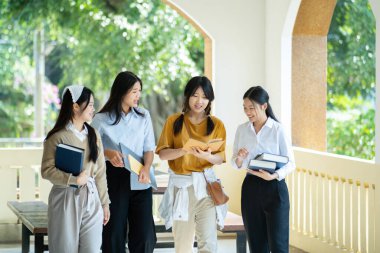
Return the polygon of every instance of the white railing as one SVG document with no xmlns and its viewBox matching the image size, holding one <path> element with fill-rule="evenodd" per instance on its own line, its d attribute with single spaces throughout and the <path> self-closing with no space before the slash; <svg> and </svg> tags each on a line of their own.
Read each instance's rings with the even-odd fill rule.
<svg viewBox="0 0 380 253">
<path fill-rule="evenodd" d="M 380 166 L 368 161 L 302 149 L 295 148 L 297 170 L 287 178 L 291 203 L 290 223 L 291 227 L 291 244 L 308 252 L 352 252 L 371 253 L 380 252 L 379 236 L 380 226 L 380 218 L 375 217 L 380 208 L 380 194 L 375 191 L 380 184 Z M 40 199 L 46 202 L 51 186 L 48 180 L 42 180 L 39 172 L 42 153 L 42 148 L 16 148 L 12 149 L 0 149 L 0 223 L 17 223 L 16 218 L 6 205 L 8 200 L 31 200 Z M 240 185 L 240 181 L 235 183 Z"/>
<path fill-rule="evenodd" d="M 47 203 L 52 184 L 47 180 L 42 179 L 40 172 L 40 168 L 43 148 L 0 148 L 0 224 L 16 223 L 17 219 L 7 206 L 7 201 L 11 201 L 18 200 L 22 201 L 41 200 Z M 167 168 L 167 164 L 156 159 L 153 164 L 157 169 L 161 169 L 160 166 Z M 154 206 L 158 206 L 159 198 L 154 198 Z"/>
<path fill-rule="evenodd" d="M 42 200 L 47 202 L 49 192 L 52 185 L 49 181 L 42 179 L 40 173 L 40 167 L 42 156 L 42 148 L 0 148 L 0 188 L 1 186 L 0 195 L 0 223 L 14 223 L 17 221 L 15 215 L 7 207 L 7 201 L 16 200 L 24 201 L 31 200 Z"/>
<path fill-rule="evenodd" d="M 297 171 L 287 178 L 287 183 L 289 188 L 291 203 L 290 223 L 291 227 L 291 244 L 309 252 L 352 252 L 371 253 L 380 252 L 380 244 L 375 239 L 379 239 L 380 219 L 375 216 L 380 209 L 380 195 L 375 191 L 380 184 L 380 166 L 369 161 L 296 148 L 295 152 Z"/>
</svg>

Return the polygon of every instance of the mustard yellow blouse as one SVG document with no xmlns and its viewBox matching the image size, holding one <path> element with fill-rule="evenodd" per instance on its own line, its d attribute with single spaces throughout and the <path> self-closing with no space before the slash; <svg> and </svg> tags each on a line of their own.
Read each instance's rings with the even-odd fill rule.
<svg viewBox="0 0 380 253">
<path fill-rule="evenodd" d="M 181 115 L 179 112 L 168 117 L 163 129 L 155 151 L 157 155 L 162 149 L 169 148 L 173 149 L 182 148 L 189 138 L 189 134 L 187 132 L 185 124 L 186 124 L 190 132 L 191 138 L 206 142 L 213 139 L 219 139 L 226 140 L 226 133 L 224 125 L 221 120 L 211 115 L 211 117 L 215 125 L 214 129 L 210 135 L 206 136 L 207 122 L 207 118 L 198 124 L 192 124 L 187 115 L 185 114 L 183 126 L 181 132 L 174 136 L 173 123 Z M 185 155 L 174 160 L 169 160 L 168 162 L 169 166 L 174 173 L 179 174 L 189 174 L 192 172 L 199 172 L 214 165 L 206 160 L 198 158 L 190 154 L 189 155 Z M 225 142 L 219 149 L 219 150 L 212 153 L 222 156 L 225 163 Z"/>
</svg>

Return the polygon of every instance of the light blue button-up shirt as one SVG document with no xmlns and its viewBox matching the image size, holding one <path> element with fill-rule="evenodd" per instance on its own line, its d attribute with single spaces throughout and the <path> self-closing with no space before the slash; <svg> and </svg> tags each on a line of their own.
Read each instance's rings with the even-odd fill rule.
<svg viewBox="0 0 380 253">
<path fill-rule="evenodd" d="M 260 131 L 256 133 L 252 123 L 249 121 L 239 126 L 236 132 L 233 150 L 233 155 L 231 161 L 233 167 L 238 169 L 242 168 L 247 168 L 250 160 L 255 158 L 258 154 L 265 153 L 286 156 L 289 158 L 289 162 L 284 166 L 276 171 L 279 176 L 277 180 L 282 180 L 295 169 L 295 164 L 293 151 L 291 141 L 286 136 L 283 128 L 280 123 L 269 117 Z M 246 159 L 244 159 L 241 167 L 239 168 L 238 167 L 235 161 L 237 157 L 238 150 L 242 148 L 247 149 L 249 153 Z"/>
<path fill-rule="evenodd" d="M 119 144 L 120 142 L 135 152 L 139 156 L 143 157 L 144 153 L 155 150 L 155 142 L 153 129 L 150 115 L 148 111 L 142 108 L 137 108 L 138 111 L 144 114 L 144 116 L 139 116 L 133 109 L 127 114 L 122 113 L 122 116 L 119 123 L 115 125 L 112 125 L 115 120 L 116 116 L 105 113 L 97 113 L 93 119 L 91 125 L 99 131 L 103 143 L 104 149 L 110 149 L 117 150 L 121 152 Z M 131 190 L 142 190 L 147 189 L 151 186 L 148 184 L 143 184 L 138 182 L 138 177 L 135 173 L 131 173 L 130 182 Z"/>
</svg>

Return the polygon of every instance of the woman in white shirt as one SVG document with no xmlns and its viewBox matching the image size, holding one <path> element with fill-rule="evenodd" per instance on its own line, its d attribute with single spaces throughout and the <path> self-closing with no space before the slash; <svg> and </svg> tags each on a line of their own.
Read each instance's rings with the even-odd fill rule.
<svg viewBox="0 0 380 253">
<path fill-rule="evenodd" d="M 269 94 L 260 86 L 255 86 L 247 90 L 243 97 L 243 103 L 244 111 L 248 118 L 248 122 L 240 125 L 237 130 L 235 137 L 232 161 L 234 167 L 239 169 L 248 167 L 250 160 L 255 158 L 258 154 L 267 153 L 289 157 L 289 162 L 272 174 L 264 170 L 254 171 L 247 168 L 247 175 L 244 180 L 242 187 L 241 207 L 243 219 L 251 253 L 261 253 L 272 252 L 276 253 L 289 252 L 289 196 L 287 187 L 284 178 L 295 169 L 294 157 L 292 149 L 291 143 L 285 134 L 283 128 L 276 118 L 269 103 Z"/>
</svg>

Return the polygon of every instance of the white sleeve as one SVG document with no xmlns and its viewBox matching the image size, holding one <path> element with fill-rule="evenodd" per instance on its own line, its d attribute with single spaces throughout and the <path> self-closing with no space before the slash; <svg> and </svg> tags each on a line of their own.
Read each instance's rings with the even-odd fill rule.
<svg viewBox="0 0 380 253">
<path fill-rule="evenodd" d="M 236 131 L 233 148 L 233 154 L 231 160 L 231 164 L 233 168 L 237 169 L 241 169 L 246 168 L 248 167 L 249 157 L 249 156 L 245 159 L 244 159 L 242 164 L 241 167 L 238 167 L 235 161 L 237 157 L 237 154 L 240 148 L 241 148 L 240 137 L 242 129 L 241 127 L 238 127 L 237 131 Z"/>
<path fill-rule="evenodd" d="M 294 171 L 296 167 L 295 163 L 293 150 L 292 145 L 290 140 L 285 134 L 284 129 L 280 126 L 278 133 L 278 139 L 279 143 L 280 155 L 289 157 L 289 162 L 284 166 L 276 171 L 276 172 L 279 176 L 276 180 L 280 181 L 286 177 L 289 174 Z"/>
</svg>

